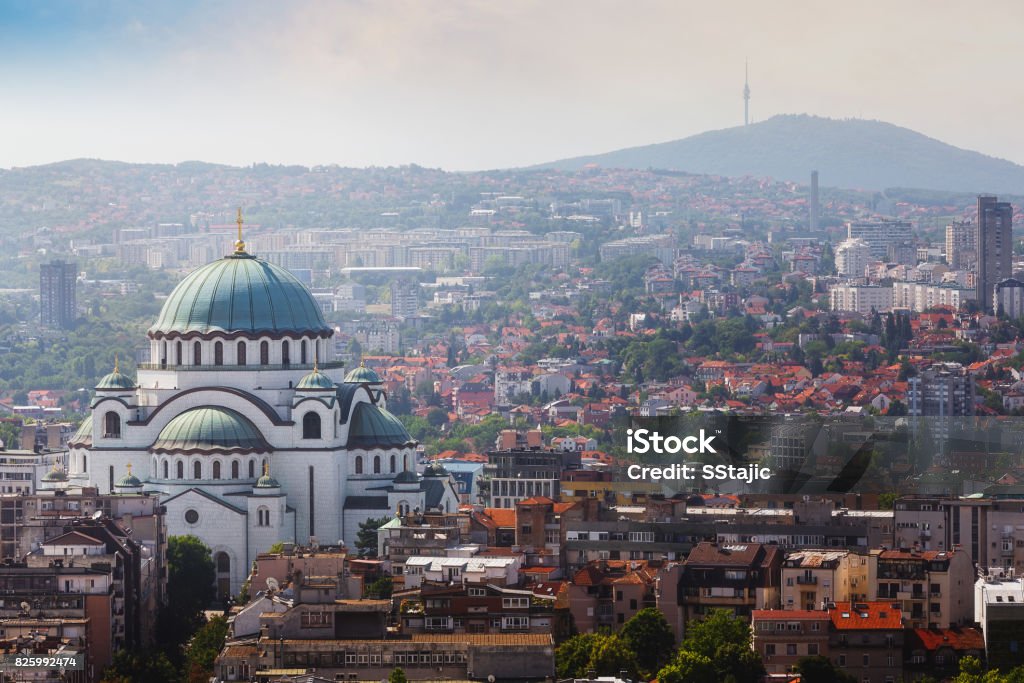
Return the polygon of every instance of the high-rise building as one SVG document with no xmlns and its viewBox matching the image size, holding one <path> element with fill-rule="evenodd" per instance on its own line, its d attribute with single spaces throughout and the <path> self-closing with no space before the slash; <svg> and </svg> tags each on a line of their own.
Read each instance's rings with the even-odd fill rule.
<svg viewBox="0 0 1024 683">
<path fill-rule="evenodd" d="M 977 300 L 987 311 L 991 308 L 996 283 L 1012 276 L 1012 205 L 1007 202 L 999 202 L 996 196 L 978 196 L 978 214 L 976 223 L 977 267 Z"/>
<path fill-rule="evenodd" d="M 912 241 L 912 227 L 910 222 L 896 220 L 883 220 L 885 221 L 862 222 L 847 222 L 847 237 L 851 239 L 862 239 L 870 245 L 873 255 L 876 259 L 883 260 L 887 258 L 889 246 Z"/>
<path fill-rule="evenodd" d="M 993 300 L 993 311 L 998 315 L 1005 315 L 1014 319 L 1024 317 L 1024 283 L 1014 278 L 1009 278 L 996 283 Z"/>
<path fill-rule="evenodd" d="M 48 264 L 42 264 L 40 270 L 41 323 L 45 326 L 67 329 L 72 327 L 76 318 L 76 298 L 77 264 L 55 260 Z"/>
<path fill-rule="evenodd" d="M 908 380 L 909 389 L 907 393 L 909 414 L 913 416 L 925 416 L 948 417 L 971 416 L 975 414 L 975 395 L 974 378 L 964 367 L 956 363 L 938 363 Z"/>
<path fill-rule="evenodd" d="M 953 270 L 972 270 L 976 269 L 977 255 L 976 229 L 973 223 L 969 221 L 956 221 L 946 226 L 946 262 Z"/>
<path fill-rule="evenodd" d="M 419 309 L 418 297 L 419 285 L 416 281 L 398 280 L 391 283 L 391 312 L 394 317 L 403 318 L 415 316 Z"/>
<path fill-rule="evenodd" d="M 846 239 L 835 248 L 834 259 L 838 275 L 845 277 L 855 277 L 860 278 L 865 277 L 865 271 L 867 266 L 872 259 L 872 251 L 870 245 L 862 239 Z"/>
</svg>

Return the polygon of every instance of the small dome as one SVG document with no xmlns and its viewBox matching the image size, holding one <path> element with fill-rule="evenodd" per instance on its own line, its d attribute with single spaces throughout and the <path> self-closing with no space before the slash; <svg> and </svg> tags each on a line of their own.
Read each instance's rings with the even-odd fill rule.
<svg viewBox="0 0 1024 683">
<path fill-rule="evenodd" d="M 151 338 L 174 337 L 192 333 L 241 333 L 250 336 L 268 333 L 310 334 L 327 336 L 333 331 L 325 322 L 320 308 L 307 287 L 285 269 L 240 251 L 201 267 L 189 274 L 175 288 L 167 299 L 156 322 L 149 330 Z"/>
<path fill-rule="evenodd" d="M 415 484 L 419 483 L 420 479 L 419 475 L 415 471 L 405 470 L 397 475 L 393 480 L 393 483 L 398 484 Z"/>
<path fill-rule="evenodd" d="M 355 368 L 346 375 L 345 380 L 346 383 L 361 383 L 378 384 L 382 383 L 380 376 L 372 369 L 367 367 L 361 362 L 359 367 Z"/>
<path fill-rule="evenodd" d="M 424 472 L 424 477 L 446 477 L 451 476 L 449 472 L 439 461 L 432 461 L 426 468 Z"/>
<path fill-rule="evenodd" d="M 120 372 L 117 358 L 115 357 L 114 370 L 102 378 L 95 388 L 99 390 L 131 390 L 135 389 L 135 383 L 126 375 Z"/>
<path fill-rule="evenodd" d="M 54 464 L 53 468 L 46 473 L 42 478 L 42 481 L 48 483 L 56 483 L 69 481 L 66 473 L 55 464 Z"/>
<path fill-rule="evenodd" d="M 314 370 L 300 379 L 296 386 L 296 390 L 333 390 L 335 386 L 334 382 L 327 375 L 323 373 L 315 366 Z"/>
<path fill-rule="evenodd" d="M 269 465 L 265 465 L 264 468 L 263 474 L 257 481 L 255 488 L 265 489 L 266 488 L 280 488 L 280 483 L 269 474 Z"/>
<path fill-rule="evenodd" d="M 347 447 L 364 449 L 405 447 L 416 444 L 402 423 L 396 416 L 386 410 L 368 402 L 358 402 L 354 408 L 350 426 Z"/>
<path fill-rule="evenodd" d="M 206 406 L 190 409 L 173 418 L 162 430 L 149 451 L 154 452 L 246 453 L 259 452 L 271 452 L 271 448 L 254 424 L 246 417 L 230 408 Z"/>
<path fill-rule="evenodd" d="M 120 489 L 135 488 L 141 488 L 143 485 L 142 481 L 132 473 L 131 465 L 127 464 L 127 473 L 116 482 L 115 487 Z"/>
</svg>

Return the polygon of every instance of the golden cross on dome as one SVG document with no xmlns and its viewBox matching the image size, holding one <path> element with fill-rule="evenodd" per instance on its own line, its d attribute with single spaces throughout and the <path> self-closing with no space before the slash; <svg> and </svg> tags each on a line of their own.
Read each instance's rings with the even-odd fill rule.
<svg viewBox="0 0 1024 683">
<path fill-rule="evenodd" d="M 117 352 L 116 354 L 115 352 L 114 373 L 118 373 L 119 371 L 119 360 Z"/>
<path fill-rule="evenodd" d="M 268 476 L 269 474 L 269 463 L 265 462 L 264 461 L 263 468 L 263 476 Z"/>
<path fill-rule="evenodd" d="M 238 228 L 238 238 L 235 244 L 235 253 L 245 253 L 245 243 L 242 238 L 242 232 L 243 220 L 241 207 L 238 207 L 236 221 Z"/>
<path fill-rule="evenodd" d="M 128 475 L 131 476 L 132 470 L 132 466 L 130 462 L 126 464 L 126 467 Z"/>
</svg>

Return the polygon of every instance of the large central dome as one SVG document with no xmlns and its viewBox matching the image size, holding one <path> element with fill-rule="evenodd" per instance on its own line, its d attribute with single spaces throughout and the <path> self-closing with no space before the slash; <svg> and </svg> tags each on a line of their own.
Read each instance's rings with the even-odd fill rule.
<svg viewBox="0 0 1024 683">
<path fill-rule="evenodd" d="M 288 271 L 243 252 L 233 254 L 195 270 L 177 285 L 165 303 L 157 321 L 149 330 L 149 335 L 154 338 L 213 333 L 233 333 L 256 336 L 262 334 L 329 335 L 331 330 L 325 322 L 320 309 L 308 289 Z"/>
</svg>

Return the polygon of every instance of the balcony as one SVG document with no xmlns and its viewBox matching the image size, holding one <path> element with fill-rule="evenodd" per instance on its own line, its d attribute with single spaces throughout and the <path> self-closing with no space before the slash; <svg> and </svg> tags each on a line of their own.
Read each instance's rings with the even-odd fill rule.
<svg viewBox="0 0 1024 683">
<path fill-rule="evenodd" d="M 818 576 L 799 576 L 795 578 L 798 585 L 818 585 Z"/>
</svg>

